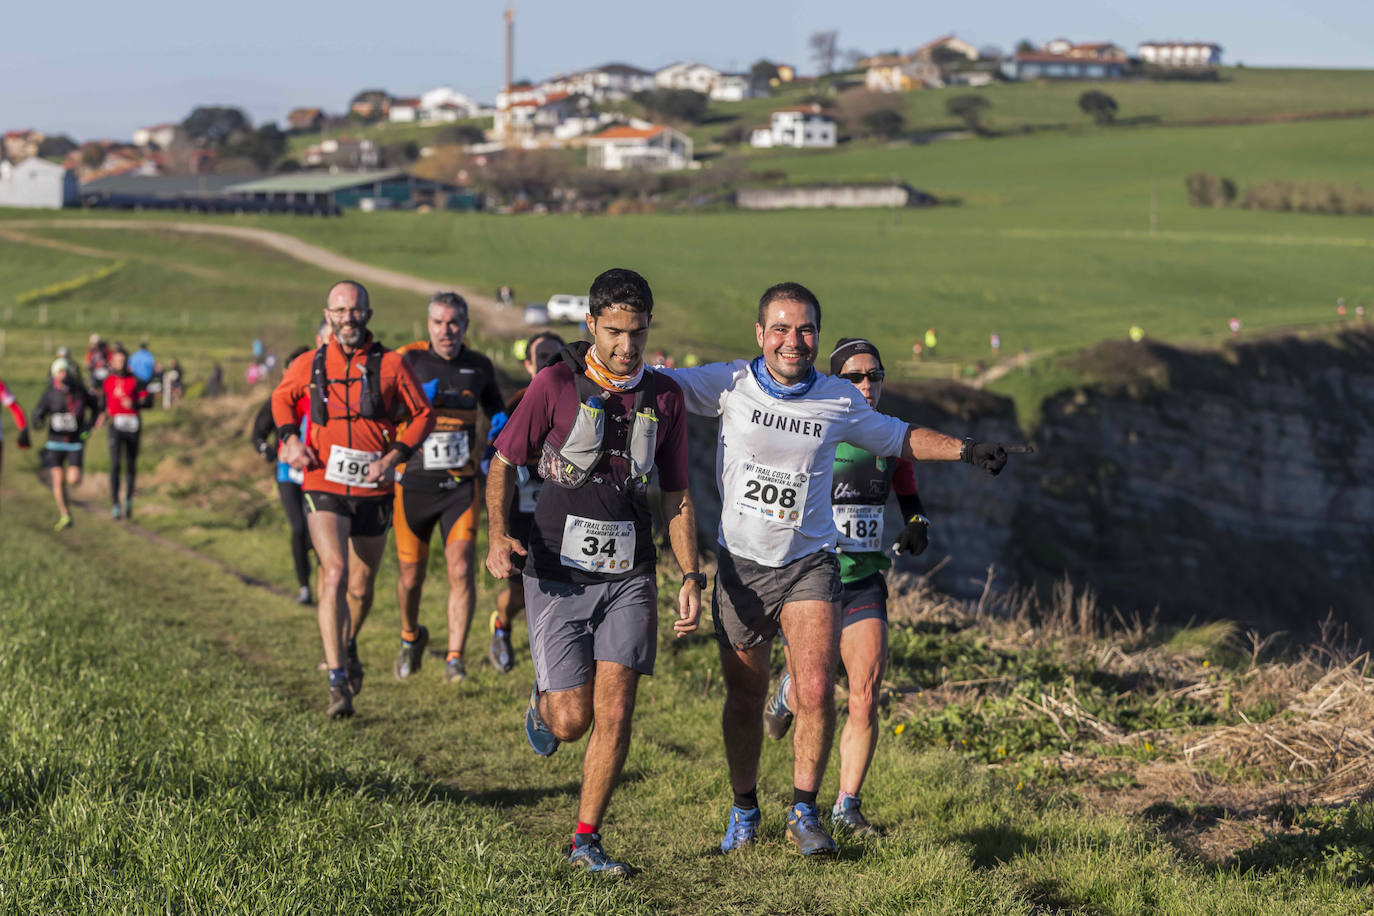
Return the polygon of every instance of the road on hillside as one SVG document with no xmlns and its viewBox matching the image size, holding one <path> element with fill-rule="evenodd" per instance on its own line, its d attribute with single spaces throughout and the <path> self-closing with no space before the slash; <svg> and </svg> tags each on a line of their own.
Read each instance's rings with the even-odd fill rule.
<svg viewBox="0 0 1374 916">
<path fill-rule="evenodd" d="M 0 229 L 19 230 L 26 228 L 109 229 L 135 229 L 169 231 L 195 235 L 212 235 L 232 238 L 266 247 L 339 276 L 427 296 L 437 290 L 445 289 L 458 291 L 467 300 L 474 320 L 479 323 L 484 335 L 522 337 L 528 333 L 520 307 L 499 307 L 495 299 L 464 286 L 403 273 L 360 262 L 278 231 L 252 227 L 187 222 L 98 219 L 80 220 L 0 220 Z M 19 240 L 41 244 L 49 240 L 30 237 Z M 6 233 L 12 238 L 20 233 Z"/>
</svg>

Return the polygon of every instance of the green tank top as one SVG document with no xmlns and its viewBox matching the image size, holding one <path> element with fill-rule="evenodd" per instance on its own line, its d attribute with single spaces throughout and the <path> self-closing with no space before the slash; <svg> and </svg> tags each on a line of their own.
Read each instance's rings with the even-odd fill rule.
<svg viewBox="0 0 1374 916">
<path fill-rule="evenodd" d="M 837 547 L 842 582 L 848 584 L 868 577 L 891 567 L 893 562 L 884 551 L 884 546 L 892 540 L 884 531 L 884 514 L 897 464 L 895 458 L 882 458 L 845 442 L 837 447 L 833 471 L 832 505 L 837 531 Z"/>
</svg>

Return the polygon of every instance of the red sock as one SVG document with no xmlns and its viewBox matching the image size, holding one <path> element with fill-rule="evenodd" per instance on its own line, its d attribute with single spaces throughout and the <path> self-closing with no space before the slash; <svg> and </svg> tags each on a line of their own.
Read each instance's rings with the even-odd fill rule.
<svg viewBox="0 0 1374 916">
<path fill-rule="evenodd" d="M 598 826 L 586 824 L 585 822 L 578 821 L 576 826 L 575 833 L 580 834 L 592 834 L 598 832 Z"/>
</svg>

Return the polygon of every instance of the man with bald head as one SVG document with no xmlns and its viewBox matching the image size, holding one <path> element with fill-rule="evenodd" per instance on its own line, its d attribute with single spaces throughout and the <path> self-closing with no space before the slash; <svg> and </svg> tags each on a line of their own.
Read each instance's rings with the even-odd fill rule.
<svg viewBox="0 0 1374 916">
<path fill-rule="evenodd" d="M 431 432 L 434 422 L 431 404 L 417 379 L 400 355 L 376 342 L 367 327 L 373 314 L 366 288 L 352 280 L 336 282 L 327 293 L 324 317 L 330 333 L 320 348 L 297 357 L 287 368 L 271 399 L 281 450 L 281 460 L 305 473 L 303 489 L 311 538 L 321 566 L 318 618 L 329 674 L 329 716 L 339 718 L 353 715 L 352 699 L 362 689 L 363 671 L 356 649 L 356 636 L 371 607 L 375 580 L 391 522 L 394 468 L 405 462 Z M 309 429 L 304 442 L 296 417 L 296 404 L 303 398 L 309 398 Z M 394 418 L 405 414 L 411 419 L 399 435 Z"/>
</svg>

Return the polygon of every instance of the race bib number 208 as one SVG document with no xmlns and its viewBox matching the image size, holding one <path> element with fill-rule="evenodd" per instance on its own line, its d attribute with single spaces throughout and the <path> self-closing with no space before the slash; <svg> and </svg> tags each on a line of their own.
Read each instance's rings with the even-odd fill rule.
<svg viewBox="0 0 1374 916">
<path fill-rule="evenodd" d="M 756 515 L 793 528 L 800 527 L 804 512 L 810 476 L 804 472 L 772 468 L 753 462 L 744 462 L 733 502 L 735 508 L 745 514 Z"/>
</svg>

